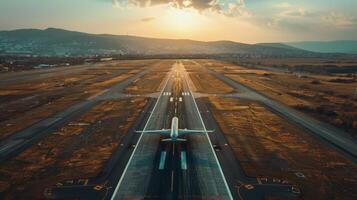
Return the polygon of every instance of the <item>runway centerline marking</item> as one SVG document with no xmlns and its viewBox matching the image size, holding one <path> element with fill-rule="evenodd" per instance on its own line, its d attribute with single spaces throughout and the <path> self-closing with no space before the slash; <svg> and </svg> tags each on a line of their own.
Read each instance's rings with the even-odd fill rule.
<svg viewBox="0 0 357 200">
<path fill-rule="evenodd" d="M 173 149 L 172 154 L 174 157 L 175 149 L 175 143 L 173 143 Z"/>
<path fill-rule="evenodd" d="M 174 187 L 174 172 L 172 169 L 171 174 L 171 192 L 173 192 L 173 187 L 174 189 L 173 185 Z"/>
</svg>

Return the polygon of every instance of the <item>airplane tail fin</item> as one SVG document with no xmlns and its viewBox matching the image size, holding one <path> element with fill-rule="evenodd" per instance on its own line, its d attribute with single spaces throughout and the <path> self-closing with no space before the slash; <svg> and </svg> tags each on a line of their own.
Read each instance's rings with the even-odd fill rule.
<svg viewBox="0 0 357 200">
<path fill-rule="evenodd" d="M 175 139 L 169 138 L 165 139 L 163 139 L 160 141 L 165 142 L 183 142 L 188 141 L 186 139 L 178 138 Z"/>
</svg>

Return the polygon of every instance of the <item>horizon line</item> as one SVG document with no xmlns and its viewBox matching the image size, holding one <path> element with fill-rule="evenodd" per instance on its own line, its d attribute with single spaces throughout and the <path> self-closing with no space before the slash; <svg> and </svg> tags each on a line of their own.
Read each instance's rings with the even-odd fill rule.
<svg viewBox="0 0 357 200">
<path fill-rule="evenodd" d="M 186 40 L 200 42 L 231 42 L 245 44 L 283 44 L 294 43 L 298 43 L 307 42 L 305 43 L 312 42 L 334 42 L 353 41 L 357 41 L 356 39 L 349 39 L 329 40 L 308 40 L 288 41 L 284 41 L 276 42 L 278 41 L 270 42 L 256 42 L 254 43 L 237 41 L 233 40 L 223 40 L 225 39 L 219 40 L 198 40 L 186 38 L 163 38 L 148 36 L 139 35 L 123 34 L 102 33 L 96 33 L 70 29 L 54 27 L 38 28 L 29 28 L 25 27 L 27 28 L 20 28 L 10 29 L 0 30 L 0 32 L 3 32 L 7 31 L 8 32 L 22 30 L 39 30 L 44 31 L 48 29 L 54 29 L 72 32 L 74 32 L 93 35 L 104 35 L 119 36 L 123 36 L 136 37 L 149 39 L 168 40 Z"/>
</svg>

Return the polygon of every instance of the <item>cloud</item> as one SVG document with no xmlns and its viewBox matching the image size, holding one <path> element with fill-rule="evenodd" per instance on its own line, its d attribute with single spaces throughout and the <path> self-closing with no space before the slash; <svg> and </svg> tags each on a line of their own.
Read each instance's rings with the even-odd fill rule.
<svg viewBox="0 0 357 200">
<path fill-rule="evenodd" d="M 246 17 L 250 17 L 251 15 L 247 10 L 245 6 L 245 4 L 244 0 L 239 0 L 234 3 L 229 3 L 228 6 L 228 10 L 221 12 L 225 15 L 231 17 L 242 16 Z"/>
<path fill-rule="evenodd" d="M 112 0 L 112 6 L 115 7 L 120 7 L 118 0 Z"/>
<path fill-rule="evenodd" d="M 345 28 L 349 28 L 356 27 L 357 25 L 357 18 L 352 16 L 349 16 L 343 13 L 332 11 L 322 17 L 322 20 L 326 22 L 329 25 L 336 27 Z"/>
<path fill-rule="evenodd" d="M 324 37 L 329 34 L 332 35 L 343 35 L 344 33 L 348 34 L 356 30 L 357 30 L 357 17 L 353 15 L 346 12 L 332 11 L 326 10 L 316 9 L 302 5 L 285 4 L 280 6 L 275 5 L 274 7 L 279 9 L 269 15 L 261 15 L 257 14 L 252 17 L 251 23 L 263 27 L 268 28 L 265 30 L 271 30 L 276 31 L 283 32 L 287 35 L 292 34 L 290 35 L 309 37 L 317 37 L 319 36 Z"/>
<path fill-rule="evenodd" d="M 275 5 L 275 7 L 280 8 L 291 8 L 292 6 L 290 3 L 286 2 L 281 2 L 283 3 L 279 3 Z"/>
<path fill-rule="evenodd" d="M 113 0 L 113 7 L 128 7 L 132 6 L 139 7 L 148 7 L 161 5 L 165 5 L 179 9 L 191 9 L 195 10 L 199 12 L 212 12 L 220 14 L 231 17 L 242 16 L 249 16 L 249 12 L 246 9 L 244 0 L 234 0 L 229 2 L 218 0 Z"/>
<path fill-rule="evenodd" d="M 264 15 L 254 16 L 254 23 L 258 25 L 264 26 L 272 30 L 286 31 L 292 33 L 297 33 L 308 32 L 313 30 L 317 28 L 321 25 L 321 21 L 319 18 L 320 13 L 314 12 L 302 6 L 298 6 L 284 3 L 281 5 L 273 5 L 279 8 L 277 12 L 272 14 L 268 16 Z"/>
<path fill-rule="evenodd" d="M 143 22 L 147 22 L 152 21 L 156 19 L 155 17 L 144 17 L 146 18 L 142 18 L 141 21 Z"/>
</svg>

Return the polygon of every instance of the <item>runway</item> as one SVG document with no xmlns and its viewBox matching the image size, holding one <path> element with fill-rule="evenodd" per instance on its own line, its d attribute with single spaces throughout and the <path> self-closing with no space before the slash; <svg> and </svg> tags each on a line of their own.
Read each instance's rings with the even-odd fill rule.
<svg viewBox="0 0 357 200">
<path fill-rule="evenodd" d="M 166 143 L 160 142 L 160 136 L 143 133 L 113 194 L 111 199 L 125 199 L 129 198 L 138 199 L 146 198 L 151 199 L 177 199 L 186 198 L 190 199 L 195 198 L 204 199 L 233 199 L 211 145 L 205 132 L 205 128 L 195 104 L 194 98 L 188 88 L 187 82 L 182 70 L 182 65 L 176 64 L 166 79 L 166 85 L 157 101 L 156 105 L 143 130 L 150 130 L 167 128 L 173 115 L 179 117 L 182 127 L 179 128 L 199 129 L 202 130 L 202 134 L 196 135 L 188 135 L 189 142 L 171 143 Z M 181 152 L 185 152 L 187 159 L 186 158 L 187 169 L 182 169 L 180 162 L 182 158 Z M 162 151 L 166 154 L 164 168 L 160 170 L 160 162 Z M 170 102 L 171 96 L 174 100 Z M 178 101 L 181 96 L 182 101 Z"/>
<path fill-rule="evenodd" d="M 166 143 L 160 142 L 161 136 L 143 133 L 110 199 L 114 200 L 119 199 L 262 199 L 269 194 L 275 194 L 290 197 L 297 197 L 292 190 L 292 185 L 279 183 L 270 179 L 261 180 L 253 177 L 246 177 L 237 160 L 231 148 L 227 145 L 227 141 L 204 104 L 195 100 L 194 94 L 190 88 L 191 81 L 182 63 L 176 63 L 168 76 L 166 84 L 143 130 L 155 130 L 169 127 L 170 119 L 174 116 L 178 117 L 180 122 L 180 128 L 186 128 L 196 130 L 202 130 L 202 134 L 191 134 L 186 136 L 187 142 Z M 214 129 L 214 133 L 207 133 L 205 123 L 210 124 L 209 129 Z M 219 152 L 215 147 L 219 146 Z"/>
</svg>

